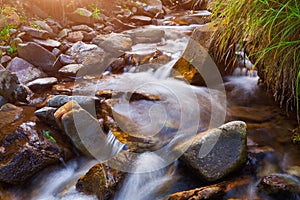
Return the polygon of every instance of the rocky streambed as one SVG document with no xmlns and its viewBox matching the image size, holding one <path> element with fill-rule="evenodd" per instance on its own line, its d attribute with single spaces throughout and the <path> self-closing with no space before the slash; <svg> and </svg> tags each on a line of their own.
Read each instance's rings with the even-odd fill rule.
<svg viewBox="0 0 300 200">
<path fill-rule="evenodd" d="M 299 199 L 299 148 L 291 143 L 289 130 L 297 126 L 293 116 L 288 117 L 275 105 L 262 87 L 257 85 L 258 77 L 221 77 L 207 51 L 212 42 L 211 34 L 215 29 L 208 23 L 210 13 L 206 10 L 193 11 L 185 10 L 169 10 L 172 6 L 177 8 L 181 7 L 158 1 L 137 2 L 133 5 L 130 1 L 109 6 L 111 13 L 103 10 L 99 13 L 87 6 L 61 9 L 61 16 L 45 19 L 44 14 L 49 14 L 46 4 L 38 2 L 32 6 L 35 17 L 25 24 L 21 22 L 21 15 L 9 5 L 0 15 L 11 26 L 9 30 L 10 38 L 1 48 L 0 93 L 0 159 L 0 199 L 181 199 Z M 198 9 L 206 9 L 207 5 L 197 3 Z M 27 9 L 30 5 L 24 1 L 22 6 Z M 63 21 L 57 19 L 64 16 Z"/>
</svg>

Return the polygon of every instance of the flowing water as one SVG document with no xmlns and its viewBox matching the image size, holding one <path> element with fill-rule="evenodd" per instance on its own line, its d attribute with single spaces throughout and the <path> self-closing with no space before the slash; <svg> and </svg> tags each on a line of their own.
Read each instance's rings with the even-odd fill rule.
<svg viewBox="0 0 300 200">
<path fill-rule="evenodd" d="M 190 86 L 184 82 L 168 77 L 172 66 L 183 52 L 188 41 L 187 34 L 196 26 L 181 26 L 177 27 L 159 26 L 149 26 L 148 29 L 164 29 L 166 33 L 165 45 L 161 46 L 156 44 L 136 44 L 130 53 L 146 53 L 158 49 L 170 55 L 172 60 L 164 65 L 159 65 L 159 69 L 148 68 L 142 72 L 133 67 L 127 71 L 135 73 L 127 73 L 100 81 L 96 79 L 87 79 L 80 83 L 78 87 L 73 90 L 74 94 L 94 95 L 97 90 L 137 91 L 158 95 L 163 99 L 163 103 L 145 104 L 131 103 L 122 101 L 114 107 L 116 113 L 120 115 L 130 115 L 130 119 L 140 126 L 138 132 L 142 131 L 146 135 L 152 133 L 154 126 L 156 132 L 163 128 L 162 124 L 150 121 L 152 125 L 148 127 L 149 119 L 158 119 L 172 128 L 185 130 L 189 127 L 192 127 L 191 133 L 203 130 L 211 125 L 215 127 L 223 123 L 222 118 L 218 120 L 211 120 L 211 107 L 216 106 L 215 114 L 225 112 L 228 105 L 227 120 L 243 120 L 247 122 L 248 128 L 248 147 L 255 150 L 261 147 L 272 149 L 271 151 L 265 152 L 267 156 L 260 170 L 260 175 L 256 177 L 250 177 L 249 181 L 240 188 L 230 191 L 224 199 L 234 198 L 251 199 L 256 199 L 256 187 L 259 177 L 271 173 L 282 173 L 291 172 L 295 167 L 300 166 L 300 162 L 298 158 L 299 150 L 290 143 L 288 130 L 294 128 L 295 124 L 291 118 L 287 118 L 282 110 L 273 102 L 272 98 L 266 94 L 265 89 L 258 85 L 258 77 L 240 76 L 227 77 L 225 84 L 227 92 L 227 105 L 223 108 L 224 100 L 221 92 L 201 87 Z M 148 152 L 139 155 L 130 174 L 126 178 L 121 187 L 114 197 L 115 200 L 131 200 L 164 199 L 168 194 L 201 186 L 202 182 L 176 164 L 176 159 L 166 160 L 168 154 L 162 155 L 155 152 Z M 13 188 L 10 192 L 14 199 L 47 200 L 93 200 L 98 198 L 78 193 L 75 189 L 75 185 L 78 178 L 86 173 L 98 161 L 82 158 L 77 158 L 61 165 L 47 168 L 32 179 L 28 185 L 21 188 Z M 108 146 L 112 148 L 111 157 L 125 148 L 109 131 L 107 139 Z M 173 141 L 175 142 L 181 135 L 177 135 Z"/>
</svg>

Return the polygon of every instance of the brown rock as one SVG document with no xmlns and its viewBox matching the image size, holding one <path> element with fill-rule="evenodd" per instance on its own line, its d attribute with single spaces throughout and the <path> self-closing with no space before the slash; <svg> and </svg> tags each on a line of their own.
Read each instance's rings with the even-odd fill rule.
<svg viewBox="0 0 300 200">
<path fill-rule="evenodd" d="M 66 39 L 71 42 L 75 42 L 82 41 L 84 37 L 83 33 L 80 31 L 74 31 L 76 32 L 72 32 L 68 33 L 68 35 Z"/>
<path fill-rule="evenodd" d="M 17 75 L 18 79 L 22 84 L 26 84 L 29 82 L 38 78 L 41 78 L 46 77 L 46 74 L 42 71 L 32 65 L 25 60 L 21 58 L 17 57 L 15 57 L 8 65 L 6 69 L 10 71 L 15 73 Z"/>
<path fill-rule="evenodd" d="M 53 70 L 53 66 L 55 62 L 56 58 L 52 53 L 43 47 L 33 42 L 29 42 L 27 43 L 19 44 L 17 49 L 18 49 L 18 56 L 26 60 L 30 63 L 46 72 L 52 72 Z"/>
<path fill-rule="evenodd" d="M 119 184 L 123 181 L 125 174 L 124 172 L 111 168 L 115 165 L 119 166 L 122 165 L 127 166 L 131 166 L 130 163 L 133 163 L 133 158 L 131 154 L 127 151 L 125 151 L 110 159 L 106 161 L 100 163 L 91 168 L 87 174 L 81 177 L 78 181 L 76 185 L 77 190 L 86 194 L 96 194 L 99 199 L 107 200 L 110 199 L 115 192 Z"/>
<path fill-rule="evenodd" d="M 199 200 L 209 200 L 222 199 L 222 196 L 225 195 L 225 191 L 226 187 L 225 188 L 225 183 L 220 183 L 218 184 L 213 185 L 197 188 L 192 190 L 180 192 L 175 193 L 169 196 L 168 200 L 186 200 L 190 199 Z"/>
</svg>

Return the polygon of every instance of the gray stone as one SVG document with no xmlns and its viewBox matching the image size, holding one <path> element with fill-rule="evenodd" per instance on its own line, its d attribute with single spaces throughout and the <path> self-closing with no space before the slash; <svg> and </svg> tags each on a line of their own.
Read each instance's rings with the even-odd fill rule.
<svg viewBox="0 0 300 200">
<path fill-rule="evenodd" d="M 37 39 L 33 39 L 33 43 L 34 42 L 44 47 L 54 48 L 58 48 L 61 44 L 61 43 L 55 40 L 51 39 L 43 40 Z"/>
<path fill-rule="evenodd" d="M 2 64 L 3 64 L 7 63 L 12 60 L 12 58 L 10 56 L 6 55 L 5 55 L 1 57 L 0 62 Z"/>
<path fill-rule="evenodd" d="M 26 122 L 17 127 L 16 130 L 12 129 L 12 125 L 10 123 L 9 127 L 0 129 L 0 146 L 1 150 L 0 155 L 0 181 L 3 182 L 13 184 L 19 184 L 23 183 L 32 176 L 39 171 L 45 167 L 55 163 L 59 163 L 60 158 L 64 155 L 64 151 L 59 147 L 57 143 L 47 138 L 37 129 L 35 122 Z"/>
<path fill-rule="evenodd" d="M 165 33 L 163 30 L 155 29 L 135 29 L 137 30 L 132 30 L 125 32 L 127 33 L 130 35 L 131 35 L 134 45 L 135 44 L 142 42 L 143 43 L 154 43 L 161 42 L 163 37 L 165 37 Z"/>
<path fill-rule="evenodd" d="M 67 37 L 69 32 L 71 32 L 71 30 L 69 29 L 64 28 L 66 29 L 62 29 L 58 35 L 58 38 L 61 39 Z"/>
<path fill-rule="evenodd" d="M 77 8 L 69 17 L 72 21 L 78 24 L 92 24 L 93 20 L 92 12 L 91 12 L 88 10 L 84 8 Z"/>
<path fill-rule="evenodd" d="M 182 147 L 187 147 L 188 144 L 188 150 L 184 152 L 180 159 L 182 161 L 196 173 L 199 177 L 203 178 L 208 181 L 215 181 L 225 177 L 231 173 L 241 168 L 245 162 L 247 154 L 246 149 L 246 123 L 239 121 L 234 121 L 223 125 L 219 128 L 211 129 L 205 132 L 199 134 L 183 144 Z"/>
<path fill-rule="evenodd" d="M 53 77 L 47 77 L 45 78 L 41 78 L 35 79 L 35 80 L 28 83 L 27 82 L 27 87 L 31 88 L 30 89 L 34 91 L 41 90 L 48 88 L 57 83 L 57 78 Z"/>
<path fill-rule="evenodd" d="M 13 103 L 17 101 L 17 99 L 16 88 L 17 88 L 19 84 L 18 77 L 14 74 L 7 70 L 0 70 L 0 95 L 4 98 L 9 102 Z"/>
<path fill-rule="evenodd" d="M 132 16 L 131 19 L 133 22 L 138 23 L 142 25 L 148 25 L 152 23 L 152 18 L 151 18 L 147 16 L 140 16 L 134 15 L 136 16 Z"/>
<path fill-rule="evenodd" d="M 6 99 L 2 96 L 0 96 L 0 107 L 7 103 L 8 103 Z"/>
<path fill-rule="evenodd" d="M 82 32 L 80 31 L 75 31 L 73 32 L 69 32 L 67 37 L 66 39 L 70 42 L 75 42 L 82 41 L 84 38 L 84 36 Z"/>
<path fill-rule="evenodd" d="M 53 53 L 52 53 L 43 47 L 33 42 L 29 42 L 27 43 L 19 44 L 18 47 L 18 56 L 26 60 L 30 63 L 37 67 L 41 68 L 43 71 L 48 72 L 53 72 L 53 66 L 55 62 L 56 58 Z"/>
<path fill-rule="evenodd" d="M 83 31 L 90 32 L 94 30 L 90 27 L 86 25 L 79 25 L 75 26 L 72 26 L 72 30 L 75 31 Z"/>
<path fill-rule="evenodd" d="M 50 36 L 49 32 L 45 30 L 42 30 L 26 26 L 22 26 L 20 29 L 20 31 L 27 32 L 25 33 L 31 36 L 31 37 L 43 39 L 48 39 Z"/>
<path fill-rule="evenodd" d="M 62 54 L 59 56 L 59 60 L 62 65 L 75 64 L 76 63 L 75 59 L 71 56 L 63 54 Z"/>
<path fill-rule="evenodd" d="M 60 68 L 58 72 L 62 75 L 67 76 L 75 76 L 79 70 L 84 68 L 84 65 L 80 64 L 70 64 L 68 65 L 67 65 L 61 68 L 61 70 Z"/>
<path fill-rule="evenodd" d="M 21 58 L 17 57 L 15 57 L 8 65 L 6 69 L 10 71 L 15 73 L 17 75 L 18 79 L 22 84 L 26 84 L 29 82 L 38 78 L 41 78 L 46 77 L 46 74 L 42 71 L 32 65 L 25 60 Z"/>
<path fill-rule="evenodd" d="M 80 41 L 78 42 L 76 42 L 71 48 L 67 50 L 66 54 L 71 56 L 76 59 L 77 62 L 81 64 L 82 63 L 88 62 L 88 61 L 90 58 L 95 59 L 94 63 L 102 63 L 104 58 L 104 54 L 105 54 L 104 50 L 94 44 L 86 44 Z"/>
<path fill-rule="evenodd" d="M 127 51 L 131 50 L 131 48 L 133 44 L 132 40 L 129 35 L 114 33 L 112 33 L 108 35 L 99 35 L 94 38 L 92 42 L 105 50 L 105 51 L 110 53 L 114 55 L 118 55 L 117 57 Z"/>
<path fill-rule="evenodd" d="M 49 107 L 44 107 L 40 109 L 35 111 L 34 113 L 35 115 L 36 116 L 41 120 L 46 123 L 50 125 L 57 125 L 56 122 L 55 118 L 54 117 L 54 113 L 56 112 L 57 108 Z"/>
<path fill-rule="evenodd" d="M 60 95 L 56 95 L 56 96 L 49 98 L 47 101 L 48 106 L 53 107 L 60 107 L 72 100 L 76 101 L 78 104 L 86 110 L 92 113 L 94 111 L 95 107 L 95 97 L 87 96 L 74 96 Z"/>
<path fill-rule="evenodd" d="M 101 129 L 99 121 L 95 118 L 88 112 L 81 107 L 75 100 L 71 100 L 58 109 L 54 114 L 55 119 L 59 126 L 66 134 L 70 139 L 75 147 L 82 153 L 87 156 L 91 156 L 90 150 L 99 153 L 101 150 L 101 143 L 102 142 L 98 143 L 99 138 L 101 141 Z M 84 139 L 79 135 L 80 133 L 84 133 Z M 88 144 L 89 149 L 85 144 Z"/>
<path fill-rule="evenodd" d="M 47 31 L 51 34 L 53 34 L 54 33 L 52 28 L 44 21 L 37 20 L 32 22 L 34 23 L 32 24 L 36 25 L 42 29 Z"/>
</svg>

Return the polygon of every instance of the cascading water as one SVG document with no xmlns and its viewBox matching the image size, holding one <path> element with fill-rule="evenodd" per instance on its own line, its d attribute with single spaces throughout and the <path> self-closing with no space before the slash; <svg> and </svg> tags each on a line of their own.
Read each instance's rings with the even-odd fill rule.
<svg viewBox="0 0 300 200">
<path fill-rule="evenodd" d="M 147 199 L 163 199 L 168 194 L 168 190 L 167 190 L 170 186 L 172 181 L 174 181 L 175 168 L 171 169 L 167 167 L 157 170 L 157 167 L 161 166 L 164 161 L 161 157 L 156 154 L 152 152 L 147 152 L 138 156 L 138 157 L 134 165 L 134 169 L 132 169 L 133 173 L 129 175 L 123 184 L 122 188 L 115 196 L 114 200 L 125 200 L 140 199 L 138 200 Z"/>
</svg>

